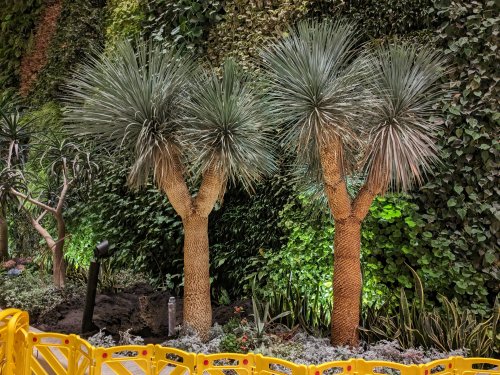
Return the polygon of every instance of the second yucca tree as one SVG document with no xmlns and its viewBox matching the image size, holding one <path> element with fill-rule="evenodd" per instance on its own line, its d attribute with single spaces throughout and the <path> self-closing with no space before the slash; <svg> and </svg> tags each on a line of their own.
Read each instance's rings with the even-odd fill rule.
<svg viewBox="0 0 500 375">
<path fill-rule="evenodd" d="M 431 169 L 437 158 L 433 134 L 435 126 L 431 119 L 436 104 L 442 92 L 437 84 L 442 74 L 442 61 L 439 55 L 425 48 L 418 49 L 408 44 L 384 47 L 357 55 L 355 48 L 358 42 L 354 25 L 342 21 L 332 22 L 302 22 L 286 37 L 275 41 L 261 54 L 268 74 L 271 100 L 275 106 L 274 114 L 283 124 L 282 139 L 297 156 L 297 164 L 307 169 L 311 177 L 322 184 L 335 223 L 331 341 L 336 345 L 357 345 L 362 284 L 360 255 L 361 243 L 361 225 L 375 197 L 391 187 L 405 190 L 422 181 L 423 174 Z M 354 197 L 349 194 L 346 183 L 347 176 L 353 173 L 363 176 L 364 184 Z"/>
<path fill-rule="evenodd" d="M 138 187 L 147 183 L 151 174 L 157 185 L 165 194 L 182 221 L 184 229 L 184 323 L 197 331 L 202 338 L 207 338 L 212 321 L 209 267 L 208 217 L 218 199 L 222 197 L 229 181 L 240 182 L 250 191 L 254 182 L 274 170 L 273 153 L 274 146 L 268 133 L 269 116 L 265 99 L 252 87 L 248 85 L 246 77 L 231 60 L 224 65 L 221 79 L 213 72 L 200 72 L 190 58 L 175 50 L 140 41 L 136 49 L 128 42 L 121 42 L 110 54 L 88 60 L 66 85 L 66 124 L 73 132 L 92 137 L 97 144 L 127 151 L 131 160 L 128 182 L 131 187 Z M 188 176 L 192 182 L 199 182 L 198 192 L 193 197 L 187 183 Z"/>
</svg>

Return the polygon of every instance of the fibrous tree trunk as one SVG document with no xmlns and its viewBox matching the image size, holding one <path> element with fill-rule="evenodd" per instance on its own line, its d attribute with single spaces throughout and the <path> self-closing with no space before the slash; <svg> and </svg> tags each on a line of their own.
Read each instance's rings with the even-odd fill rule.
<svg viewBox="0 0 500 375">
<path fill-rule="evenodd" d="M 212 314 L 210 292 L 209 261 L 208 217 L 223 189 L 225 179 L 216 167 L 211 167 L 204 173 L 201 185 L 196 197 L 191 197 L 183 175 L 181 161 L 177 160 L 167 177 L 158 182 L 160 186 L 167 196 L 174 209 L 182 219 L 184 231 L 184 289 L 183 324 L 188 327 L 194 328 L 203 341 L 208 339 L 212 321 Z"/>
<path fill-rule="evenodd" d="M 332 311 L 332 341 L 334 344 L 349 345 L 357 345 L 358 337 L 358 332 L 360 304 L 360 297 L 362 290 L 362 281 L 360 259 L 361 238 L 360 223 L 351 217 L 343 221 L 335 221 L 333 281 L 334 309 Z"/>
<path fill-rule="evenodd" d="M 6 218 L 2 215 L 0 215 L 0 259 L 4 259 L 4 260 L 9 258 L 8 247 L 8 224 Z"/>
<path fill-rule="evenodd" d="M 376 194 L 368 181 L 353 202 L 348 193 L 342 167 L 343 157 L 342 143 L 339 137 L 332 137 L 329 142 L 321 147 L 320 154 L 324 186 L 329 205 L 335 224 L 333 282 L 333 306 L 331 320 L 331 344 L 336 345 L 347 345 L 354 346 L 358 345 L 358 332 L 360 308 L 360 298 L 362 290 L 361 258 L 361 224 L 368 212 L 371 204 Z"/>
<path fill-rule="evenodd" d="M 209 259 L 208 224 L 208 218 L 200 216 L 196 214 L 193 214 L 183 220 L 184 230 L 184 308 L 183 312 L 184 316 L 184 322 L 198 332 L 202 338 L 206 338 L 212 322 L 212 314 L 210 292 Z"/>
</svg>

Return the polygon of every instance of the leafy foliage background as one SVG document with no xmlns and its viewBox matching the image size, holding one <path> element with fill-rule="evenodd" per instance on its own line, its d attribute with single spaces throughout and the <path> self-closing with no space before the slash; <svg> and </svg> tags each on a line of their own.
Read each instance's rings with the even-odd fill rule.
<svg viewBox="0 0 500 375">
<path fill-rule="evenodd" d="M 499 10 L 494 1 L 397 0 L 294 0 L 176 0 L 78 1 L 65 0 L 55 37 L 48 50 L 48 63 L 40 73 L 29 100 L 35 105 L 57 100 L 60 81 L 94 48 L 112 48 L 114 41 L 122 37 L 151 36 L 158 41 L 183 45 L 201 57 L 208 65 L 219 66 L 225 57 L 234 56 L 249 71 L 258 69 L 257 54 L 259 45 L 286 32 L 286 25 L 308 17 L 324 18 L 342 16 L 357 21 L 366 41 L 380 43 L 403 38 L 434 45 L 449 57 L 450 67 L 446 81 L 452 83 L 453 96 L 442 99 L 443 126 L 439 138 L 443 165 L 422 189 L 407 196 L 389 196 L 377 199 L 363 228 L 363 257 L 366 301 L 376 303 L 387 291 L 405 287 L 411 297 L 413 277 L 406 263 L 417 271 L 425 285 L 426 299 L 432 303 L 441 293 L 483 314 L 492 305 L 500 287 L 499 218 L 499 123 L 497 77 Z M 287 186 L 286 173 L 282 172 L 258 188 L 255 196 L 249 197 L 236 188 L 229 191 L 221 208 L 211 215 L 210 232 L 214 297 L 227 293 L 234 297 L 242 295 L 249 280 L 242 275 L 262 275 L 261 282 L 264 287 L 276 275 L 302 271 L 305 278 L 322 279 L 331 266 L 330 249 L 334 228 L 328 215 L 308 215 L 309 202 Z M 125 188 L 125 170 L 112 168 L 100 174 L 90 199 L 78 201 L 70 213 L 71 230 L 87 252 L 100 239 L 107 238 L 119 249 L 113 263 L 118 267 L 125 265 L 151 273 L 161 284 L 181 286 L 182 232 L 180 224 L 165 198 L 153 187 L 133 193 Z M 38 0 L 5 1 L 0 8 L 1 31 L 0 38 L 1 89 L 17 88 L 20 56 L 30 47 L 30 38 L 43 2 Z"/>
<path fill-rule="evenodd" d="M 9 87 L 19 85 L 19 70 L 23 53 L 29 48 L 33 34 L 36 21 L 40 11 L 42 3 L 42 0 L 21 0 L 17 1 L 3 0 L 0 3 L 0 90 L 4 90 Z"/>
</svg>

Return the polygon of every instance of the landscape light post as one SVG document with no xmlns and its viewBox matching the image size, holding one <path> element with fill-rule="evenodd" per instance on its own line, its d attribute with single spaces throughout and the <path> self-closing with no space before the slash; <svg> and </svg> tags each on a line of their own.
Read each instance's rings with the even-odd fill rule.
<svg viewBox="0 0 500 375">
<path fill-rule="evenodd" d="M 84 333 L 96 331 L 98 328 L 93 322 L 93 315 L 99 275 L 100 265 L 100 261 L 105 258 L 109 257 L 112 253 L 110 250 L 109 242 L 106 240 L 98 244 L 94 250 L 94 257 L 90 265 L 89 269 L 87 290 L 85 307 L 83 315 L 81 332 Z"/>
</svg>

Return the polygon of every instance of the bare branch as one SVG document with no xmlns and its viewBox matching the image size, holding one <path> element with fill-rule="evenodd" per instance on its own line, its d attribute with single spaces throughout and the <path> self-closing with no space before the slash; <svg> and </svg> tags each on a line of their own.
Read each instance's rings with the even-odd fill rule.
<svg viewBox="0 0 500 375">
<path fill-rule="evenodd" d="M 63 188 L 59 197 L 59 198 L 55 211 L 57 213 L 61 213 L 66 197 L 68 191 L 70 186 L 67 182 L 66 176 L 64 179 Z"/>
<path fill-rule="evenodd" d="M 56 209 L 53 208 L 43 203 L 24 194 L 12 188 L 11 190 L 12 194 L 16 195 L 16 196 L 21 198 L 25 201 L 27 201 L 45 210 L 54 214 L 56 213 Z"/>
<path fill-rule="evenodd" d="M 56 242 L 50 234 L 39 222 L 43 216 L 47 211 L 43 212 L 36 221 L 31 214 L 31 212 L 23 206 L 21 206 L 24 211 L 28 216 L 33 226 L 38 233 L 43 237 L 51 251 L 54 251 L 56 244 Z"/>
<path fill-rule="evenodd" d="M 37 222 L 39 223 L 47 213 L 49 211 L 45 210 L 39 215 L 40 216 L 36 219 L 36 223 Z"/>
</svg>

